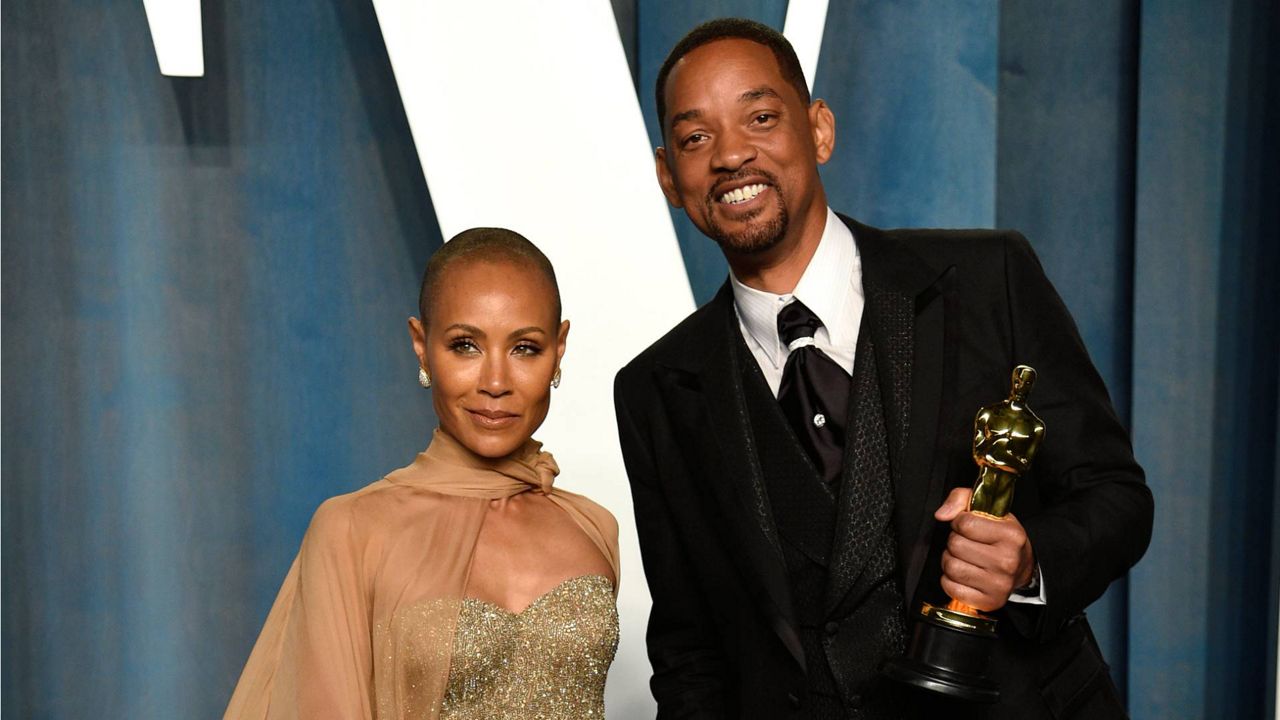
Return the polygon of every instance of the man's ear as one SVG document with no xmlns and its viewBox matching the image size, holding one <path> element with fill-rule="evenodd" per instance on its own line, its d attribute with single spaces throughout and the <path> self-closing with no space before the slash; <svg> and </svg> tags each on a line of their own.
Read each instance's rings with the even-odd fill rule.
<svg viewBox="0 0 1280 720">
<path fill-rule="evenodd" d="M 817 164 L 825 164 L 833 154 L 835 145 L 835 120 L 834 115 L 829 106 L 821 98 L 813 101 L 809 107 L 808 112 L 815 150 Z"/>
<path fill-rule="evenodd" d="M 675 188 L 673 176 L 667 162 L 665 147 L 657 147 L 655 151 L 655 170 L 661 189 L 669 204 L 676 208 L 682 208 L 683 204 L 678 193 Z"/>
</svg>

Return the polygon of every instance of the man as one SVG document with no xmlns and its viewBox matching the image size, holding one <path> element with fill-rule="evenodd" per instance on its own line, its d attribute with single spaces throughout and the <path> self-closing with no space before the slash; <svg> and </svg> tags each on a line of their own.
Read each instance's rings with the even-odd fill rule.
<svg viewBox="0 0 1280 720">
<path fill-rule="evenodd" d="M 657 177 L 668 200 L 720 245 L 732 272 L 719 294 L 619 372 L 615 388 L 618 422 L 653 606 L 647 638 L 660 717 L 913 717 L 945 711 L 949 717 L 1120 717 L 1124 714 L 1081 610 L 1140 558 L 1149 540 L 1153 504 L 1129 443 L 1068 314 L 1021 235 L 986 231 L 881 231 L 831 212 L 817 170 L 835 150 L 835 118 L 823 100 L 811 101 L 795 54 L 782 35 L 751 21 L 720 19 L 696 28 L 671 51 L 655 87 L 665 146 L 656 150 Z M 888 681 L 878 671 L 886 659 L 902 654 L 920 601 L 946 602 L 944 594 L 998 617 L 1001 634 L 989 669 L 1002 694 L 998 705 L 972 707 Z M 972 457 L 973 412 L 1008 396 L 1010 371 L 1022 362 L 1040 375 L 1031 403 L 1048 428 L 1033 468 L 1020 482 L 1011 513 L 1003 522 L 964 511 L 977 470 Z"/>
</svg>

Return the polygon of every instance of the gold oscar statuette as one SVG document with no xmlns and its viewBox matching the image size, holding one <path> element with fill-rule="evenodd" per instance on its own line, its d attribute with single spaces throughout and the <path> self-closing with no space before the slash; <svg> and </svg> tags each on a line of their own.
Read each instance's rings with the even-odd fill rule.
<svg viewBox="0 0 1280 720">
<path fill-rule="evenodd" d="M 996 638 L 996 620 L 957 600 L 951 599 L 944 607 L 923 602 L 905 655 L 887 662 L 883 670 L 889 677 L 928 690 L 971 701 L 994 702 L 999 698 L 998 686 L 985 675 L 992 644 Z M 1028 470 L 1045 434 L 1045 425 L 1025 403 L 1036 381 L 1036 370 L 1020 364 L 1013 370 L 1010 395 L 1004 400 L 979 409 L 974 423 L 973 458 L 979 469 L 968 510 L 999 520 L 1008 515 L 1017 479 Z"/>
</svg>

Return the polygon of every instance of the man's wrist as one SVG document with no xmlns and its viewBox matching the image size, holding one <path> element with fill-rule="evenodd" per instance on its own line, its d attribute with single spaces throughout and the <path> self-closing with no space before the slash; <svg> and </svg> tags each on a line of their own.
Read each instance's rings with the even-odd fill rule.
<svg viewBox="0 0 1280 720">
<path fill-rule="evenodd" d="M 1023 604 L 1042 605 L 1047 604 L 1047 597 L 1040 567 L 1037 563 L 1033 570 L 1031 579 L 1026 586 L 1012 591 L 1009 597 L 1009 602 Z"/>
<path fill-rule="evenodd" d="M 1013 592 L 1017 594 L 1026 595 L 1037 595 L 1039 591 L 1040 581 L 1040 573 L 1038 565 L 1032 568 L 1029 579 L 1025 584 L 1020 587 L 1016 588 Z"/>
</svg>

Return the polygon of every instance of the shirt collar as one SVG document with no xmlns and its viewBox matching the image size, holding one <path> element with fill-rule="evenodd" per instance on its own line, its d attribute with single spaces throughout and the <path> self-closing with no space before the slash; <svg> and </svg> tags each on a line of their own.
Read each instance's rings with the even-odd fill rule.
<svg viewBox="0 0 1280 720">
<path fill-rule="evenodd" d="M 758 344 L 776 368 L 785 362 L 788 352 L 777 336 L 777 314 L 793 297 L 802 301 L 822 321 L 833 344 L 840 344 L 850 329 L 846 311 L 849 292 L 861 292 L 861 285 L 853 273 L 860 264 L 860 257 L 851 231 L 828 206 L 825 227 L 816 250 L 793 292 L 780 295 L 748 287 L 730 273 L 736 311 L 751 340 Z"/>
</svg>

